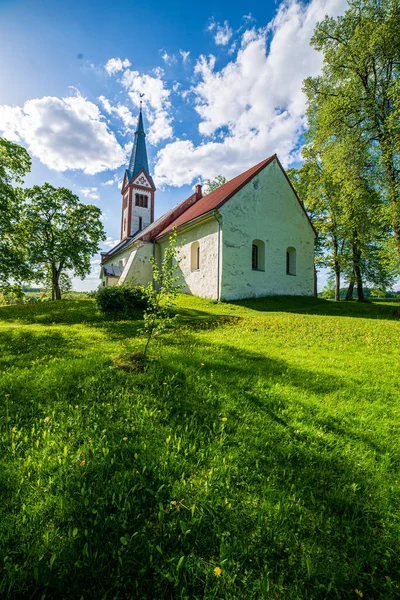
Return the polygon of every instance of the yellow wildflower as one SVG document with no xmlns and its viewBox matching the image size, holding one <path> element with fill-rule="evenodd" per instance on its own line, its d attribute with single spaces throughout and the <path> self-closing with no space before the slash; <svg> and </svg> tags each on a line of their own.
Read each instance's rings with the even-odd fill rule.
<svg viewBox="0 0 400 600">
<path fill-rule="evenodd" d="M 128 437 L 123 437 L 123 439 L 122 437 L 123 441 L 127 441 L 128 439 Z"/>
<path fill-rule="evenodd" d="M 363 598 L 363 594 L 360 590 L 356 589 L 355 588 L 355 593 L 361 598 Z"/>
<path fill-rule="evenodd" d="M 80 462 L 80 466 L 84 466 L 85 464 L 85 460 L 81 460 Z"/>
<path fill-rule="evenodd" d="M 222 420 L 224 422 L 228 421 L 227 420 L 227 417 L 223 417 Z"/>
<path fill-rule="evenodd" d="M 216 577 L 220 577 L 222 572 L 222 569 L 218 566 L 214 568 L 214 573 Z"/>
</svg>

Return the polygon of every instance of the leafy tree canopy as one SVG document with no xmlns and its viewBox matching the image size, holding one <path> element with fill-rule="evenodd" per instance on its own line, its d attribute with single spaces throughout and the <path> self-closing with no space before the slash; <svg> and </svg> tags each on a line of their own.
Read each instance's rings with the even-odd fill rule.
<svg viewBox="0 0 400 600">
<path fill-rule="evenodd" d="M 23 177 L 30 171 L 31 160 L 26 150 L 22 147 L 3 138 L 0 138 L 0 288 L 10 284 L 11 280 L 16 282 L 29 275 L 29 271 L 21 243 L 19 226 L 20 206 L 18 193 L 14 186 L 23 182 Z"/>
<path fill-rule="evenodd" d="M 227 179 L 222 175 L 218 175 L 212 180 L 206 180 L 204 186 L 204 195 L 208 194 L 227 182 Z"/>
<path fill-rule="evenodd" d="M 98 207 L 80 203 L 79 198 L 66 188 L 56 188 L 46 182 L 43 186 L 36 186 L 25 190 L 24 195 L 26 203 L 24 210 L 24 224 L 29 242 L 29 259 L 37 281 L 44 280 L 50 271 L 55 299 L 61 299 L 60 277 L 62 273 L 69 269 L 75 276 L 83 277 L 90 272 L 90 259 L 99 249 L 99 242 L 105 238 L 105 232 L 100 219 L 101 211 Z"/>
<path fill-rule="evenodd" d="M 383 184 L 379 184 L 386 198 L 386 218 L 390 224 L 400 253 L 400 51 L 400 0 L 349 0 L 349 7 L 345 14 L 336 18 L 327 17 L 318 24 L 311 42 L 316 49 L 323 53 L 323 70 L 320 76 L 305 80 L 305 89 L 309 105 L 308 116 L 312 138 L 318 146 L 332 142 L 336 138 L 346 138 L 347 149 L 362 148 L 363 152 L 376 156 Z"/>
</svg>

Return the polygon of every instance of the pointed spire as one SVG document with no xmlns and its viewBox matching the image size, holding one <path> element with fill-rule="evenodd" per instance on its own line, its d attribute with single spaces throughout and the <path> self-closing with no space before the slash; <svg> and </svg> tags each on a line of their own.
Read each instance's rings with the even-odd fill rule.
<svg viewBox="0 0 400 600">
<path fill-rule="evenodd" d="M 144 169 L 148 175 L 149 171 L 148 163 L 146 145 L 145 139 L 146 135 L 144 130 L 141 105 L 140 109 L 137 127 L 131 156 L 128 170 L 129 180 L 132 180 L 135 175 L 142 169 Z"/>
</svg>

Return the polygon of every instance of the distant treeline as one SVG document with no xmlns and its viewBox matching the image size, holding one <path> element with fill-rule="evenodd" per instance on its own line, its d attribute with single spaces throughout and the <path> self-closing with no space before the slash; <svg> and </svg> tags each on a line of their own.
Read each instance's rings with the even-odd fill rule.
<svg viewBox="0 0 400 600">
<path fill-rule="evenodd" d="M 37 293 L 41 293 L 43 290 L 43 288 L 37 287 L 32 287 L 24 285 L 22 287 L 22 291 L 25 292 Z"/>
<path fill-rule="evenodd" d="M 385 298 L 400 299 L 400 291 L 384 291 L 366 287 L 363 289 L 365 298 Z M 335 299 L 335 289 L 331 287 L 326 287 L 323 291 L 318 294 L 320 298 L 331 299 Z M 340 300 L 345 299 L 349 288 L 340 288 Z M 355 289 L 353 292 L 353 298 L 356 299 L 357 297 L 357 293 Z"/>
</svg>

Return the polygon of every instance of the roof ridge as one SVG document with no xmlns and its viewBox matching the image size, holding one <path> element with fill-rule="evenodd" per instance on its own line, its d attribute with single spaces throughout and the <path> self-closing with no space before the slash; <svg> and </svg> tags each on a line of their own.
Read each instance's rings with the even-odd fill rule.
<svg viewBox="0 0 400 600">
<path fill-rule="evenodd" d="M 176 219 L 155 236 L 156 239 L 171 231 L 174 226 L 178 227 L 185 224 L 210 212 L 218 209 L 255 176 L 266 166 L 272 162 L 277 157 L 276 153 L 236 176 L 224 184 L 220 186 L 208 194 L 204 195 L 199 201 L 205 208 L 200 212 L 196 211 L 194 207 L 190 206 Z M 184 221 L 185 216 L 190 210 L 190 217 Z"/>
<path fill-rule="evenodd" d="M 202 197 L 208 197 L 215 192 L 219 190 L 222 191 L 226 185 L 227 186 L 229 185 L 227 184 L 232 184 L 236 179 L 240 179 L 248 173 L 249 173 L 248 177 L 254 176 L 253 172 L 259 170 L 257 169 L 262 167 L 262 166 L 273 158 L 276 158 L 276 152 L 275 154 L 262 161 L 261 161 L 252 167 L 251 167 L 242 173 L 237 175 L 209 193 Z"/>
</svg>

